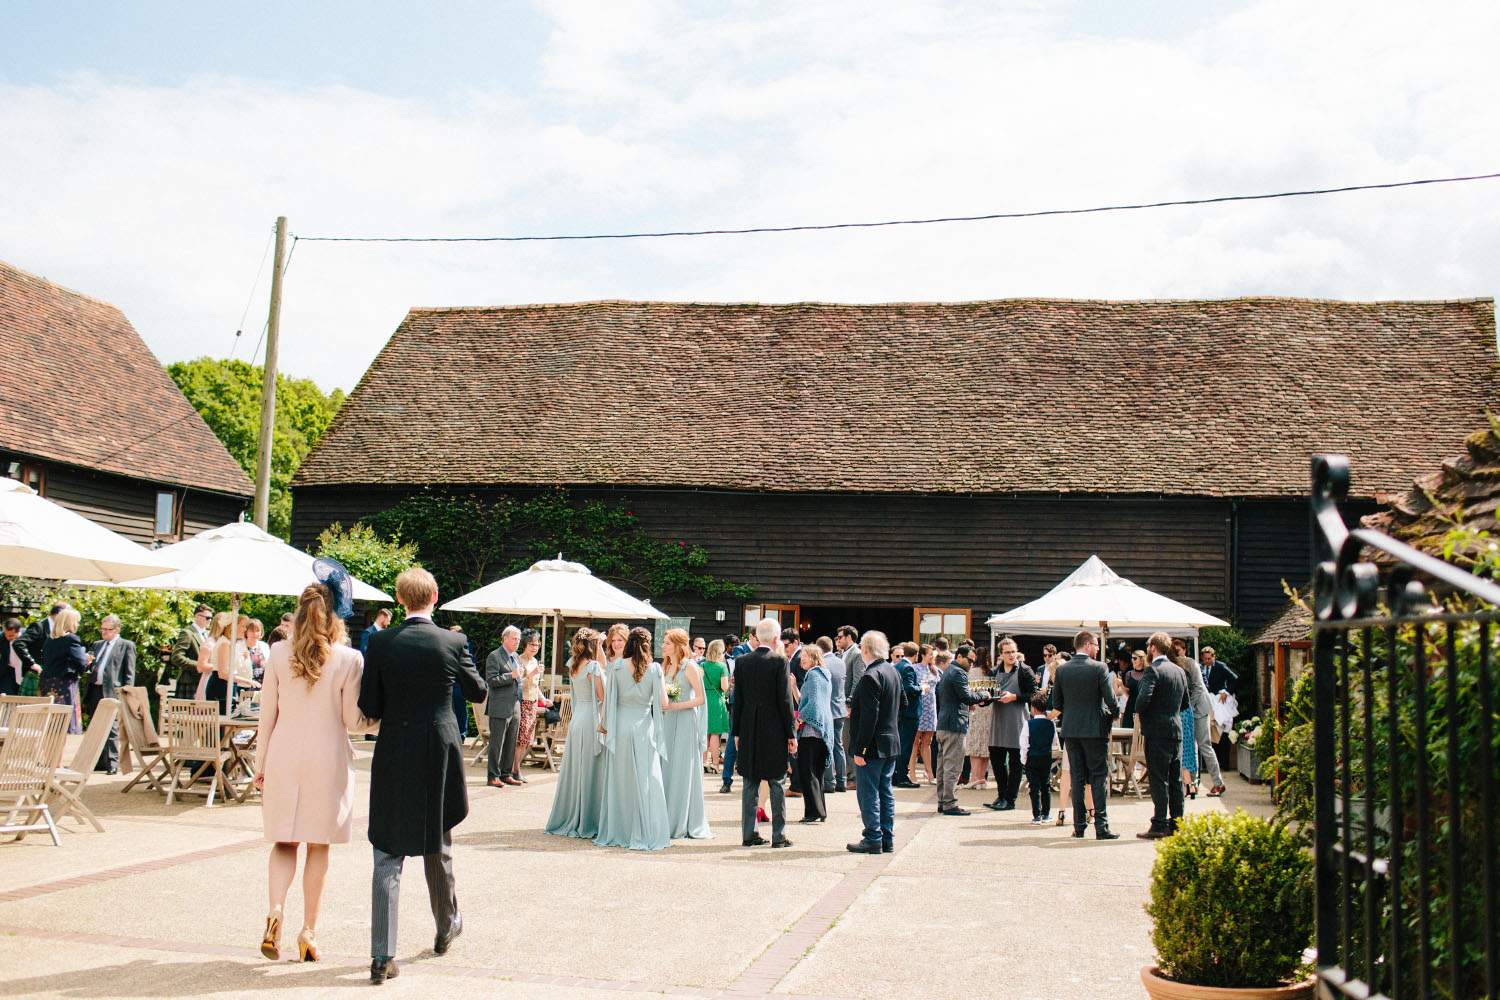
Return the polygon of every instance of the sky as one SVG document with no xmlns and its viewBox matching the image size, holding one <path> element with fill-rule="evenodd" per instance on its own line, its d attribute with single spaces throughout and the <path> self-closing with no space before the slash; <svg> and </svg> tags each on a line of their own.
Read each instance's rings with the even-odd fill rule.
<svg viewBox="0 0 1500 1000">
<path fill-rule="evenodd" d="M 266 322 L 269 237 L 279 214 L 297 237 L 545 235 L 808 224 L 1008 212 L 1304 189 L 1500 171 L 1500 75 L 1492 72 L 1500 9 L 1492 0 L 1424 4 L 1293 0 L 1092 2 L 613 0 L 606 2 L 268 3 L 245 6 L 94 2 L 0 8 L 0 260 L 119 306 L 163 362 L 203 356 L 251 358 Z M 1274 295 L 1360 300 L 1493 297 L 1500 268 L 1500 179 L 1455 185 L 1127 213 L 832 232 L 565 243 L 369 244 L 297 242 L 286 272 L 280 370 L 350 390 L 410 308 L 598 300 L 891 302 L 1010 298 L 1211 298 Z"/>
</svg>

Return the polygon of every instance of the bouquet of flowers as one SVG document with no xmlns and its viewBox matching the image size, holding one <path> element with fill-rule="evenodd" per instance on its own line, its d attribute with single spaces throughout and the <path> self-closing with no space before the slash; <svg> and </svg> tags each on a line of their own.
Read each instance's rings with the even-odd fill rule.
<svg viewBox="0 0 1500 1000">
<path fill-rule="evenodd" d="M 1262 718 L 1257 715 L 1238 723 L 1230 733 L 1231 742 L 1238 743 L 1242 742 L 1247 749 L 1254 749 L 1263 734 Z"/>
<path fill-rule="evenodd" d="M 678 682 L 672 681 L 665 684 L 665 691 L 669 700 L 675 701 L 681 694 L 681 687 Z"/>
</svg>

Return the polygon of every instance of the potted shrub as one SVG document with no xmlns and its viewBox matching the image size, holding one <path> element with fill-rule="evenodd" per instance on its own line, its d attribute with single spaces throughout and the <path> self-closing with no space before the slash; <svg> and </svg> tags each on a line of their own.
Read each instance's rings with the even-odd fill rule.
<svg viewBox="0 0 1500 1000">
<path fill-rule="evenodd" d="M 1155 999 L 1236 998 L 1240 1000 L 1313 997 L 1315 983 L 1304 958 L 1313 932 L 1313 865 L 1310 857 L 1287 827 L 1237 811 L 1233 815 L 1206 812 L 1182 821 L 1177 833 L 1160 843 L 1151 876 L 1151 900 L 1146 909 L 1153 922 L 1152 938 L 1160 961 L 1140 971 L 1148 994 Z"/>
<path fill-rule="evenodd" d="M 1263 741 L 1269 740 L 1269 733 L 1264 725 L 1260 716 L 1255 716 L 1237 723 L 1230 736 L 1236 747 L 1236 766 L 1240 774 L 1254 784 L 1262 781 L 1261 769 L 1268 755 L 1263 752 Z"/>
</svg>

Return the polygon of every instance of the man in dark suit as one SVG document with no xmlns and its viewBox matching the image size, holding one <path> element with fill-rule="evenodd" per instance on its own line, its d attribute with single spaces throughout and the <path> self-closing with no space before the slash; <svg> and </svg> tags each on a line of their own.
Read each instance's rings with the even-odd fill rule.
<svg viewBox="0 0 1500 1000">
<path fill-rule="evenodd" d="M 737 745 L 736 767 L 742 778 L 742 845 L 755 846 L 767 843 L 755 828 L 760 783 L 769 782 L 772 825 L 772 848 L 791 847 L 791 841 L 784 836 L 785 794 L 780 781 L 786 776 L 790 755 L 797 751 L 788 661 L 773 650 L 780 627 L 776 619 L 766 618 L 755 627 L 759 646 L 735 660 L 734 697 L 731 721 L 731 738 Z"/>
<path fill-rule="evenodd" d="M 934 660 L 942 671 L 936 694 L 938 705 L 937 728 L 937 757 L 939 814 L 963 816 L 971 814 L 957 805 L 955 789 L 963 766 L 965 738 L 970 726 L 970 706 L 982 706 L 990 702 L 985 696 L 973 693 L 969 690 L 967 668 L 953 662 L 953 655 L 947 650 L 937 650 Z"/>
<path fill-rule="evenodd" d="M 1238 681 L 1237 674 L 1224 663 L 1216 659 L 1216 652 L 1212 646 L 1203 646 L 1200 652 L 1200 657 L 1207 690 L 1213 696 L 1227 690 L 1233 693 Z"/>
<path fill-rule="evenodd" d="M 1154 808 L 1150 828 L 1137 834 L 1141 839 L 1161 839 L 1175 832 L 1183 811 L 1183 791 L 1181 781 L 1181 747 L 1182 737 L 1181 712 L 1189 706 L 1189 685 L 1185 672 L 1169 659 L 1172 648 L 1171 639 L 1165 632 L 1156 632 L 1148 640 L 1148 654 L 1152 659 L 1141 679 L 1136 702 L 1144 744 L 1149 783 Z"/>
<path fill-rule="evenodd" d="M 201 645 L 207 639 L 209 626 L 213 616 L 213 609 L 203 603 L 195 608 L 192 622 L 180 632 L 171 649 L 169 660 L 169 665 L 178 671 L 174 697 L 190 699 L 195 698 L 199 679 L 198 658 Z"/>
<path fill-rule="evenodd" d="M 18 695 L 26 674 L 33 671 L 39 672 L 39 668 L 29 658 L 29 653 L 21 642 L 22 623 L 16 618 L 8 618 L 4 624 L 3 638 L 0 638 L 0 695 Z"/>
<path fill-rule="evenodd" d="M 921 688 L 914 661 L 920 650 L 919 645 L 911 641 L 898 645 L 899 657 L 894 664 L 901 681 L 901 701 L 898 716 L 898 725 L 901 747 L 896 762 L 892 787 L 912 789 L 922 787 L 910 778 L 910 762 L 919 720 Z"/>
<path fill-rule="evenodd" d="M 370 639 L 381 631 L 388 627 L 392 617 L 390 610 L 386 608 L 381 608 L 376 613 L 372 624 L 363 631 L 360 642 L 360 649 L 362 653 L 367 652 Z"/>
<path fill-rule="evenodd" d="M 53 633 L 53 627 L 60 612 L 70 606 L 66 601 L 59 601 L 50 607 L 48 616 L 35 620 L 27 626 L 14 644 L 16 650 L 28 669 L 34 666 L 40 671 L 44 645 Z"/>
<path fill-rule="evenodd" d="M 83 709 L 91 717 L 101 700 L 109 698 L 119 699 L 119 688 L 133 686 L 135 678 L 136 648 L 133 642 L 120 636 L 121 621 L 116 615 L 108 614 L 100 622 L 101 639 L 93 644 L 90 651 L 93 656 L 88 687 L 83 699 Z M 118 773 L 118 713 L 94 769 L 111 774 Z"/>
<path fill-rule="evenodd" d="M 888 659 L 890 649 L 887 637 L 878 631 L 868 631 L 862 637 L 859 647 L 864 673 L 853 693 L 851 709 L 850 740 L 847 751 L 852 757 L 856 769 L 857 797 L 863 823 L 862 839 L 846 846 L 850 852 L 872 854 L 894 852 L 894 798 L 892 784 L 897 757 L 900 752 L 899 710 L 901 695 L 901 678 Z"/>
<path fill-rule="evenodd" d="M 453 876 L 451 831 L 468 813 L 464 765 L 452 705 L 452 687 L 456 682 L 470 701 L 483 699 L 486 687 L 475 667 L 464 637 L 436 626 L 431 617 L 437 598 L 437 584 L 429 572 L 415 567 L 398 576 L 395 593 L 408 614 L 403 624 L 373 636 L 366 659 L 358 702 L 362 714 L 381 723 L 371 768 L 368 836 L 373 848 L 371 981 L 378 984 L 398 974 L 393 958 L 397 939 L 397 915 L 401 872 L 405 856 L 422 856 L 437 933 L 433 950 L 441 956 L 462 930 Z"/>
<path fill-rule="evenodd" d="M 1059 667 L 1052 688 L 1052 708 L 1061 715 L 1061 735 L 1068 758 L 1075 838 L 1082 838 L 1086 832 L 1088 815 L 1085 804 L 1085 781 L 1092 787 L 1097 840 L 1114 840 L 1120 836 L 1109 829 L 1107 814 L 1108 745 L 1111 725 L 1119 710 L 1105 664 L 1097 659 L 1099 640 L 1092 632 L 1082 631 L 1074 637 L 1074 656 Z"/>
<path fill-rule="evenodd" d="M 520 681 L 522 671 L 517 654 L 521 632 L 512 624 L 503 630 L 501 645 L 488 655 L 485 666 L 485 677 L 487 686 L 486 711 L 489 720 L 490 734 L 487 763 L 487 782 L 490 787 L 517 786 L 523 783 L 515 776 L 516 762 L 516 748 L 520 724 Z"/>
</svg>

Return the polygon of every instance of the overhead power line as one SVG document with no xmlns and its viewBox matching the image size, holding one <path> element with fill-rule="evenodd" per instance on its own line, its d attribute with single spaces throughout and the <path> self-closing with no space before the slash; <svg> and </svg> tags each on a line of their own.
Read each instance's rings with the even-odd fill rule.
<svg viewBox="0 0 1500 1000">
<path fill-rule="evenodd" d="M 531 242 L 641 239 L 859 229 L 1079 215 L 1279 199 L 1500 179 L 1500 172 L 1484 174 L 1266 193 L 1233 195 L 1075 208 L 1065 208 L 912 219 L 860 222 L 595 234 L 457 236 L 297 236 L 293 241 L 359 243 L 446 243 Z"/>
</svg>

